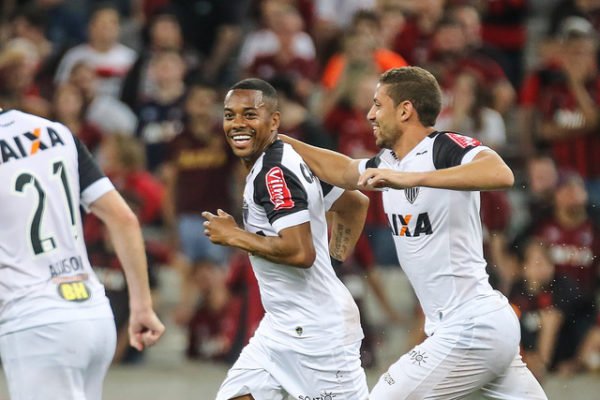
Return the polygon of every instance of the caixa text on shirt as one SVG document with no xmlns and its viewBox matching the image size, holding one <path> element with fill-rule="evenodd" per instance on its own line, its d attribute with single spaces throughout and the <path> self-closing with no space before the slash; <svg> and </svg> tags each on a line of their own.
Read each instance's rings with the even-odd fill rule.
<svg viewBox="0 0 600 400">
<path fill-rule="evenodd" d="M 43 151 L 61 144 L 63 147 L 65 144 L 59 135 L 57 131 L 50 127 L 46 127 L 44 128 L 36 128 L 29 132 L 25 132 L 9 139 L 0 139 L 0 163 L 6 163 L 12 160 L 16 160 L 34 155 L 39 151 Z M 48 134 L 48 139 L 44 141 L 42 138 L 42 129 L 46 130 Z"/>
<path fill-rule="evenodd" d="M 415 237 L 422 235 L 431 235 L 433 232 L 432 227 L 428 213 L 427 212 L 421 213 L 416 217 L 416 221 L 414 221 L 414 216 L 410 214 L 403 215 L 399 214 L 387 214 L 389 225 L 392 231 L 392 234 L 396 236 Z"/>
</svg>

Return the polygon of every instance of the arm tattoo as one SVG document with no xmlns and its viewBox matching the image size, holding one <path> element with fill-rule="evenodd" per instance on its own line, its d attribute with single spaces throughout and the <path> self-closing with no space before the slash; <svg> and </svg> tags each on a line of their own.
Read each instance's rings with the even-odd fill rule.
<svg viewBox="0 0 600 400">
<path fill-rule="evenodd" d="M 349 250 L 349 242 L 350 244 L 352 229 L 346 227 L 342 224 L 338 223 L 335 227 L 332 232 L 332 237 L 331 256 L 337 259 L 341 260 L 345 259 Z"/>
</svg>

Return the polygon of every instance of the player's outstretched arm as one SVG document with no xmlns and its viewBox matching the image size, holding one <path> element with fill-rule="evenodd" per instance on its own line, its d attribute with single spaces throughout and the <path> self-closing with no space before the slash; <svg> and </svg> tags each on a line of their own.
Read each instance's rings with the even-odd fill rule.
<svg viewBox="0 0 600 400">
<path fill-rule="evenodd" d="M 129 329 L 131 345 L 139 350 L 154 344 L 161 336 L 165 330 L 164 326 L 157 317 L 152 308 L 152 302 L 148 279 L 148 270 L 142 235 L 138 219 L 116 190 L 111 190 L 90 205 L 90 210 L 104 222 L 109 232 L 115 250 L 124 270 L 128 286 L 130 307 L 130 324 Z"/>
<path fill-rule="evenodd" d="M 424 172 L 402 172 L 386 169 L 379 169 L 369 168 L 361 175 L 358 181 L 358 187 L 367 190 L 374 190 L 384 187 L 399 189 L 421 186 L 454 190 L 494 190 L 510 188 L 514 183 L 514 176 L 511 170 L 497 153 L 492 150 L 484 150 L 477 154 L 471 162 L 453 167 Z"/>
<path fill-rule="evenodd" d="M 219 209 L 216 215 L 206 211 L 201 214 L 207 220 L 204 224 L 206 236 L 214 243 L 231 247 L 235 247 L 276 263 L 301 268 L 310 268 L 314 263 L 316 253 L 313 244 L 310 226 L 308 222 L 281 230 L 278 236 L 263 236 L 248 232 L 238 226 L 232 216 Z"/>
<path fill-rule="evenodd" d="M 329 245 L 330 255 L 333 259 L 340 261 L 344 261 L 352 251 L 363 229 L 367 214 L 369 202 L 369 198 L 360 192 L 346 190 L 333 204 L 329 210 L 333 216 L 331 222 L 331 237 Z"/>
<path fill-rule="evenodd" d="M 360 160 L 354 160 L 340 153 L 310 145 L 282 134 L 278 134 L 279 139 L 291 145 L 299 154 L 318 178 L 328 183 L 345 189 L 354 190 L 358 188 L 357 183 L 359 176 L 358 167 Z"/>
</svg>

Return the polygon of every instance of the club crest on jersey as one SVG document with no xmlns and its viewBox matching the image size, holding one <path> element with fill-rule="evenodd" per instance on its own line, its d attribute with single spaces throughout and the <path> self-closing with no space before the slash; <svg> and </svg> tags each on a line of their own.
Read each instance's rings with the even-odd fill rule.
<svg viewBox="0 0 600 400">
<path fill-rule="evenodd" d="M 39 151 L 46 150 L 60 144 L 64 146 L 65 144 L 57 131 L 49 127 L 46 127 L 49 139 L 49 142 L 45 142 L 41 140 L 42 132 L 42 128 L 35 128 L 30 132 L 26 132 L 8 139 L 0 139 L 0 153 L 1 163 L 5 163 L 13 159 L 17 160 L 34 155 Z"/>
<path fill-rule="evenodd" d="M 295 204 L 291 197 L 291 194 L 284 178 L 283 171 L 278 166 L 270 168 L 265 177 L 267 189 L 270 197 L 270 200 L 275 207 L 273 208 L 276 210 L 293 208 Z"/>
<path fill-rule="evenodd" d="M 481 143 L 479 140 L 469 137 L 455 133 L 450 132 L 446 132 L 446 135 L 453 141 L 462 148 L 479 146 Z"/>
<path fill-rule="evenodd" d="M 413 187 L 411 188 L 405 188 L 404 191 L 405 196 L 408 201 L 413 205 L 419 193 L 419 187 Z"/>
</svg>

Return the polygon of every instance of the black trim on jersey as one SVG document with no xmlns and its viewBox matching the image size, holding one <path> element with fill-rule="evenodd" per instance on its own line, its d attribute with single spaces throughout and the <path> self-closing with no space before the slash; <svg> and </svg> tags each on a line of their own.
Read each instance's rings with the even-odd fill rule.
<svg viewBox="0 0 600 400">
<path fill-rule="evenodd" d="M 456 133 L 454 132 L 447 132 L 433 132 L 429 137 L 434 137 L 433 150 L 433 162 L 436 169 L 444 169 L 460 165 L 465 154 L 477 146 L 470 146 L 462 147 L 449 137 L 448 138 L 447 133 Z"/>
<path fill-rule="evenodd" d="M 368 160 L 366 164 L 365 169 L 370 168 L 378 168 L 381 162 L 381 154 L 382 154 L 384 150 L 382 150 L 375 156 Z"/>
<path fill-rule="evenodd" d="M 300 211 L 308 209 L 308 196 L 299 178 L 289 169 L 282 164 L 284 142 L 277 140 L 266 150 L 263 160 L 263 165 L 261 170 L 254 179 L 254 202 L 263 207 L 271 224 L 280 218 Z M 271 201 L 268 189 L 265 180 L 267 172 L 274 167 L 279 167 L 282 171 L 285 182 L 290 193 L 291 199 L 294 203 L 293 208 L 283 208 L 276 210 L 274 205 Z"/>
<path fill-rule="evenodd" d="M 79 176 L 80 192 L 82 192 L 92 184 L 100 179 L 105 177 L 104 173 L 102 172 L 100 168 L 93 159 L 88 149 L 77 137 L 73 135 L 78 155 L 78 166 Z"/>
<path fill-rule="evenodd" d="M 330 193 L 333 188 L 333 185 L 330 184 L 321 180 L 319 180 L 320 184 L 322 189 L 323 197 L 325 197 Z"/>
</svg>

